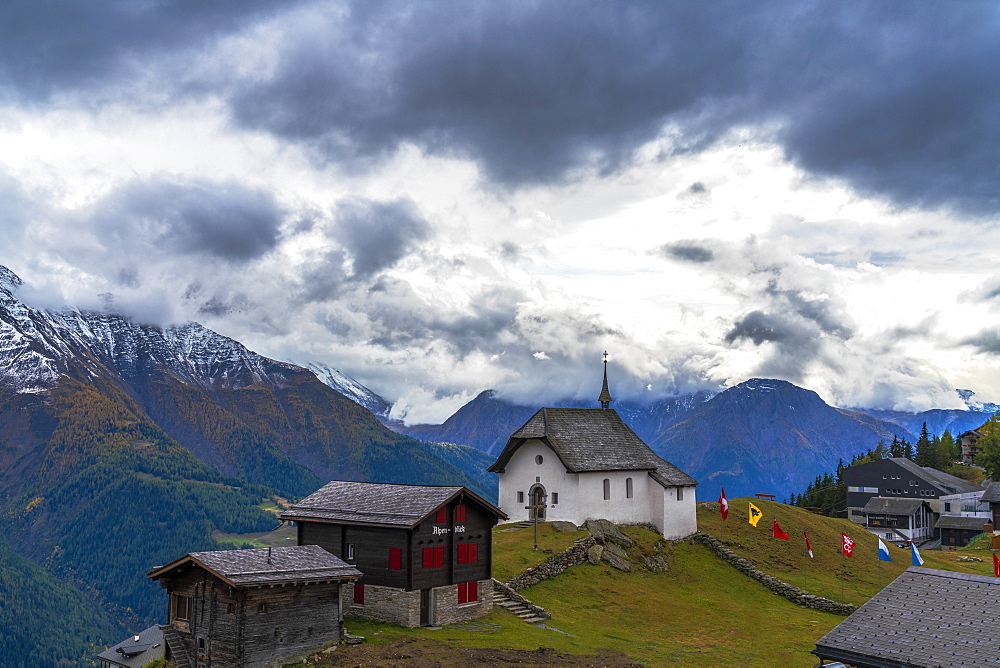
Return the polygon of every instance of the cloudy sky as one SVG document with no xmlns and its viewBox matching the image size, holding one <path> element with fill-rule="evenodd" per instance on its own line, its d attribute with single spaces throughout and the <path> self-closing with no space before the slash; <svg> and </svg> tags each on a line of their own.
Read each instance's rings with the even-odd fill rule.
<svg viewBox="0 0 1000 668">
<path fill-rule="evenodd" d="M 329 363 L 383 394 L 408 421 L 439 421 L 484 388 L 533 405 L 571 397 L 597 398 L 601 352 L 610 351 L 614 394 L 639 399 L 733 385 L 754 376 L 788 379 L 839 405 L 917 410 L 959 406 L 954 387 L 973 389 L 982 400 L 1000 400 L 1000 6 L 993 2 L 541 2 L 111 1 L 10 0 L 0 6 L 0 261 L 32 285 L 21 296 L 36 306 L 110 307 L 156 324 L 196 320 L 273 358 Z"/>
</svg>

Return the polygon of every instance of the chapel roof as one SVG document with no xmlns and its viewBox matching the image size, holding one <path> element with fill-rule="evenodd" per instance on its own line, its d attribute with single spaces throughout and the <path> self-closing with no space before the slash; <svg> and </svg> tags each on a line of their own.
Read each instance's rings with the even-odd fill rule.
<svg viewBox="0 0 1000 668">
<path fill-rule="evenodd" d="M 1000 652 L 1000 642 L 995 631 L 995 621 L 1000 615 L 1000 578 L 959 573 L 919 567 L 911 567 L 819 640 L 813 653 L 822 658 L 871 666 L 995 666 Z"/>
<path fill-rule="evenodd" d="M 696 481 L 673 465 L 659 457 L 625 424 L 615 410 L 598 408 L 542 408 L 511 436 L 497 460 L 488 470 L 495 472 L 501 472 L 517 449 L 529 439 L 538 439 L 551 447 L 568 471 L 576 473 L 621 470 L 645 470 L 662 485 L 697 485 Z"/>
<path fill-rule="evenodd" d="M 503 519 L 508 518 L 503 512 L 463 486 L 438 486 L 342 481 L 331 481 L 281 514 L 283 520 L 311 520 L 393 527 L 414 527 L 440 507 L 458 497 L 474 501 L 489 512 Z"/>
<path fill-rule="evenodd" d="M 361 572 L 316 544 L 299 546 L 199 552 L 191 553 L 167 565 L 153 570 L 147 577 L 157 579 L 189 563 L 197 564 L 233 586 L 242 587 L 309 582 L 329 580 L 352 580 L 361 577 Z"/>
</svg>

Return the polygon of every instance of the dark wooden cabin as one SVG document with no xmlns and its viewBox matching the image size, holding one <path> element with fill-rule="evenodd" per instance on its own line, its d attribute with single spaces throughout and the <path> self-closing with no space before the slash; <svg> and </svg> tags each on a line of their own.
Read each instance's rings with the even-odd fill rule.
<svg viewBox="0 0 1000 668">
<path fill-rule="evenodd" d="M 192 553 L 147 574 L 169 592 L 168 624 L 162 627 L 169 654 L 178 666 L 239 666 L 250 668 L 289 663 L 339 639 L 342 634 L 342 587 L 360 578 L 361 572 L 318 546 L 304 546 Z"/>
<path fill-rule="evenodd" d="M 464 487 L 444 487 L 338 481 L 332 481 L 282 514 L 283 519 L 297 522 L 299 545 L 319 545 L 359 569 L 364 575 L 354 586 L 347 604 L 352 614 L 409 626 L 450 623 L 480 616 L 492 609 L 492 528 L 506 514 Z"/>
</svg>

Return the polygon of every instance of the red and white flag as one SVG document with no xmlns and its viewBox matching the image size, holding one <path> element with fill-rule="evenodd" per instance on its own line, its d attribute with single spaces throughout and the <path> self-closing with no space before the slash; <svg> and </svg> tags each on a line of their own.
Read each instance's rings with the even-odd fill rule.
<svg viewBox="0 0 1000 668">
<path fill-rule="evenodd" d="M 780 527 L 776 519 L 773 519 L 772 536 L 776 538 L 787 540 L 790 538 Z"/>
<path fill-rule="evenodd" d="M 726 520 L 728 516 L 729 508 L 728 502 L 725 493 L 724 488 L 721 488 L 721 491 L 719 499 L 720 508 L 720 512 L 722 520 Z"/>
<path fill-rule="evenodd" d="M 803 534 L 805 541 L 806 549 L 808 553 L 810 558 L 814 558 L 813 552 L 811 546 L 809 539 L 805 530 L 804 529 Z"/>
<path fill-rule="evenodd" d="M 1000 559 L 995 552 L 993 555 L 993 557 L 995 576 L 1000 577 Z"/>
<path fill-rule="evenodd" d="M 844 555 L 849 557 L 853 555 L 853 550 L 856 543 L 846 534 L 842 532 L 842 552 Z"/>
</svg>

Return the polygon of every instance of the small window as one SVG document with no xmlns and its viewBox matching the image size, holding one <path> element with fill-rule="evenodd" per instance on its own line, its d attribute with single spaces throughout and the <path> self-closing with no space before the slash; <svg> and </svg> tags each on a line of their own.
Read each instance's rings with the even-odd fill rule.
<svg viewBox="0 0 1000 668">
<path fill-rule="evenodd" d="M 444 507 L 442 507 L 437 510 L 436 516 L 435 523 L 442 524 L 447 522 L 447 509 Z"/>
<path fill-rule="evenodd" d="M 524 503 L 524 492 L 522 491 L 518 491 L 517 494 L 517 502 L 520 503 Z"/>
<path fill-rule="evenodd" d="M 633 479 L 629 476 L 626 480 L 626 498 L 633 499 Z"/>
<path fill-rule="evenodd" d="M 464 503 L 459 503 L 455 509 L 455 522 L 462 522 L 466 521 L 466 507 Z"/>
<path fill-rule="evenodd" d="M 353 590 L 353 601 L 355 605 L 363 605 L 365 601 L 365 588 L 363 584 L 359 584 L 355 583 Z"/>
<path fill-rule="evenodd" d="M 536 465 L 540 465 L 543 463 L 543 459 L 542 455 L 536 455 L 535 457 L 535 461 Z"/>
<path fill-rule="evenodd" d="M 458 545 L 457 552 L 457 563 L 460 564 L 476 563 L 478 560 L 478 545 L 475 543 L 462 543 Z"/>
<path fill-rule="evenodd" d="M 227 613 L 230 614 L 234 614 L 235 612 L 235 603 L 231 602 L 227 604 Z"/>
<path fill-rule="evenodd" d="M 431 547 L 424 547 L 422 551 L 422 568 L 435 568 L 443 566 L 443 546 L 433 546 Z"/>
<path fill-rule="evenodd" d="M 402 548 L 389 548 L 389 568 L 392 570 L 401 570 L 402 566 L 401 562 L 402 552 Z"/>
<path fill-rule="evenodd" d="M 199 637 L 197 638 L 198 644 L 198 649 L 203 651 L 206 647 L 205 637 Z"/>
<path fill-rule="evenodd" d="M 268 612 L 268 606 L 267 602 L 261 602 L 258 606 L 258 613 L 264 613 Z"/>
<path fill-rule="evenodd" d="M 950 502 L 945 502 L 944 504 L 944 508 L 945 512 L 950 512 L 951 510 L 951 506 Z"/>
<path fill-rule="evenodd" d="M 458 604 L 462 604 L 474 602 L 478 600 L 478 582 L 469 582 L 467 583 L 459 583 L 457 587 L 457 600 Z"/>
<path fill-rule="evenodd" d="M 603 481 L 603 492 L 604 500 L 610 500 L 610 481 L 607 477 Z"/>
<path fill-rule="evenodd" d="M 174 594 L 173 597 L 173 609 L 174 619 L 184 621 L 190 621 L 190 597 Z"/>
<path fill-rule="evenodd" d="M 677 501 L 683 501 L 684 495 L 683 487 L 677 487 Z"/>
<path fill-rule="evenodd" d="M 351 561 L 355 560 L 355 544 L 347 544 L 347 561 Z"/>
<path fill-rule="evenodd" d="M 551 493 L 552 505 L 554 505 L 558 504 L 558 493 L 556 492 Z"/>
</svg>

